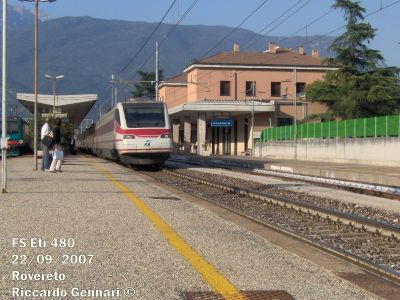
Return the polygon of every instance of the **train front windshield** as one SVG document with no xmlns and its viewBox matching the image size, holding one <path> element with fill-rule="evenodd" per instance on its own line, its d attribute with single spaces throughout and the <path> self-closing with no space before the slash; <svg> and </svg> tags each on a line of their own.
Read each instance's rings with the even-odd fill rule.
<svg viewBox="0 0 400 300">
<path fill-rule="evenodd" d="M 12 121 L 7 121 L 7 132 L 8 136 L 10 134 L 14 134 L 19 132 L 19 130 L 18 121 L 14 120 L 10 120 Z M 2 129 L 0 125 L 0 134 L 2 131 Z"/>
<path fill-rule="evenodd" d="M 164 106 L 157 104 L 148 104 L 138 105 L 136 104 L 132 105 L 126 104 L 128 105 L 124 105 L 124 111 L 126 119 L 127 126 L 130 128 L 160 127 L 165 127 L 165 123 Z"/>
</svg>

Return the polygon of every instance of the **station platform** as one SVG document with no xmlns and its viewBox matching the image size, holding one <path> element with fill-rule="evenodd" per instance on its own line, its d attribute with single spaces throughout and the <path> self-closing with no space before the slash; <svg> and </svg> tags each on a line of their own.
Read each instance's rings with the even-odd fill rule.
<svg viewBox="0 0 400 300">
<path fill-rule="evenodd" d="M 74 156 L 66 158 L 62 173 L 52 173 L 32 170 L 32 157 L 22 157 L 9 159 L 8 193 L 0 195 L 1 268 L 0 299 L 233 299 L 376 299 L 380 298 L 363 288 L 343 278 L 358 278 L 358 269 L 307 246 L 303 247 L 285 237 L 277 247 L 276 242 L 279 238 L 276 234 L 222 210 L 203 203 L 198 199 L 168 187 L 115 163 L 88 156 Z M 28 296 L 35 291 L 41 291 L 41 297 Z M 268 296 L 255 298 L 263 293 Z"/>
<path fill-rule="evenodd" d="M 374 184 L 400 187 L 400 168 L 396 167 L 378 166 L 374 166 L 355 164 L 324 162 L 320 162 L 293 160 L 286 160 L 270 159 L 266 157 L 238 156 L 218 155 L 204 156 L 175 154 L 171 157 L 182 160 L 186 160 L 194 162 L 206 162 L 226 165 L 229 167 L 237 167 L 259 169 L 263 169 L 305 175 L 339 179 Z"/>
</svg>

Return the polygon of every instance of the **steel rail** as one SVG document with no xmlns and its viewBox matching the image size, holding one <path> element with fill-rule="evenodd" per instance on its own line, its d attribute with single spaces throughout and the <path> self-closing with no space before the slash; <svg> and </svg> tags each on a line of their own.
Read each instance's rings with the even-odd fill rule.
<svg viewBox="0 0 400 300">
<path fill-rule="evenodd" d="M 198 165 L 206 165 L 214 167 L 251 171 L 255 173 L 270 176 L 281 178 L 299 180 L 299 181 L 319 184 L 325 186 L 332 186 L 344 189 L 348 189 L 357 192 L 364 193 L 367 191 L 384 196 L 388 198 L 400 199 L 400 187 L 387 185 L 376 184 L 364 182 L 359 182 L 350 180 L 338 179 L 312 175 L 304 175 L 299 173 L 287 172 L 275 170 L 260 169 L 256 168 L 223 164 L 216 161 L 211 162 L 203 161 L 197 161 L 183 160 L 176 158 L 171 158 L 167 161 Z"/>
<path fill-rule="evenodd" d="M 193 192 L 190 192 L 163 179 L 154 174 L 145 173 L 141 171 L 137 171 L 156 180 L 190 195 L 194 196 L 216 206 L 220 207 L 226 210 L 252 221 L 269 229 L 304 243 L 326 253 L 327 253 L 358 266 L 367 271 L 377 276 L 388 280 L 393 283 L 400 285 L 400 273 L 397 272 L 383 266 L 372 263 L 367 260 L 337 248 L 332 247 L 311 239 L 307 238 L 271 224 L 262 221 L 225 205 L 219 204 Z M 163 170 L 161 171 L 179 178 L 191 180 L 200 183 L 208 185 L 213 187 L 220 188 L 228 192 L 237 192 L 240 188 L 229 186 L 225 186 L 222 184 L 218 184 L 204 180 L 202 180 L 188 176 L 168 171 Z M 252 193 L 247 193 L 247 190 L 243 195 L 251 197 Z M 267 202 L 276 203 L 275 201 L 269 201 Z M 324 217 L 320 214 L 317 214 L 317 216 Z M 287 199 L 288 203 L 292 200 Z M 282 198 L 284 197 L 278 197 L 274 195 L 274 197 Z"/>
<path fill-rule="evenodd" d="M 320 207 L 316 205 L 292 200 L 287 198 L 287 197 L 275 195 L 268 192 L 261 192 L 249 189 L 240 188 L 227 184 L 218 183 L 185 175 L 163 169 L 163 172 L 182 178 L 218 188 L 227 191 L 235 193 L 251 198 L 256 199 L 291 208 L 301 212 L 308 213 L 312 215 L 328 219 L 333 221 L 351 226 L 374 233 L 381 234 L 385 236 L 400 239 L 400 226 L 395 225 L 352 214 L 339 211 L 327 208 Z"/>
</svg>

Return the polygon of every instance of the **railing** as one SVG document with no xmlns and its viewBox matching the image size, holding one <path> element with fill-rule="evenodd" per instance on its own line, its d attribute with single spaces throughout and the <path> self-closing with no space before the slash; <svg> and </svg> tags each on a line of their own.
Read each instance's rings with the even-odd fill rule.
<svg viewBox="0 0 400 300">
<path fill-rule="evenodd" d="M 393 115 L 391 116 L 387 116 L 337 121 L 324 122 L 320 123 L 305 123 L 297 125 L 297 139 L 311 139 L 350 138 L 384 137 L 396 137 L 400 136 L 400 115 Z M 291 140 L 295 138 L 295 130 L 294 126 L 280 126 L 263 130 L 261 141 L 282 140 Z"/>
</svg>

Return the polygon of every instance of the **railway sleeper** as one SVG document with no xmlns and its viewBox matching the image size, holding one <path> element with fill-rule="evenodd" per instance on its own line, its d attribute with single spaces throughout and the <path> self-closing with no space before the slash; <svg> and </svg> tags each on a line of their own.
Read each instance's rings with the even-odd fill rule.
<svg viewBox="0 0 400 300">
<path fill-rule="evenodd" d="M 393 233 L 393 231 L 386 230 L 382 230 L 373 225 L 369 225 L 361 224 L 357 223 L 353 220 L 342 217 L 333 216 L 327 213 L 315 210 L 308 208 L 307 212 L 311 214 L 315 214 L 319 218 L 324 218 L 328 220 L 328 222 L 336 221 L 355 228 L 374 233 L 391 237 L 400 238 L 400 233 Z M 183 175 L 172 172 L 166 171 L 168 174 L 179 177 L 196 182 L 232 192 L 254 199 L 266 201 L 271 201 L 271 197 L 261 195 L 258 193 L 254 193 L 247 190 L 240 189 L 236 187 L 229 187 L 219 184 L 209 182 L 201 179 L 193 178 Z M 280 205 L 286 209 L 288 205 L 285 201 L 281 200 L 274 199 L 274 202 Z M 305 209 L 299 205 L 296 205 L 291 203 L 290 206 L 293 209 L 300 210 Z"/>
</svg>

